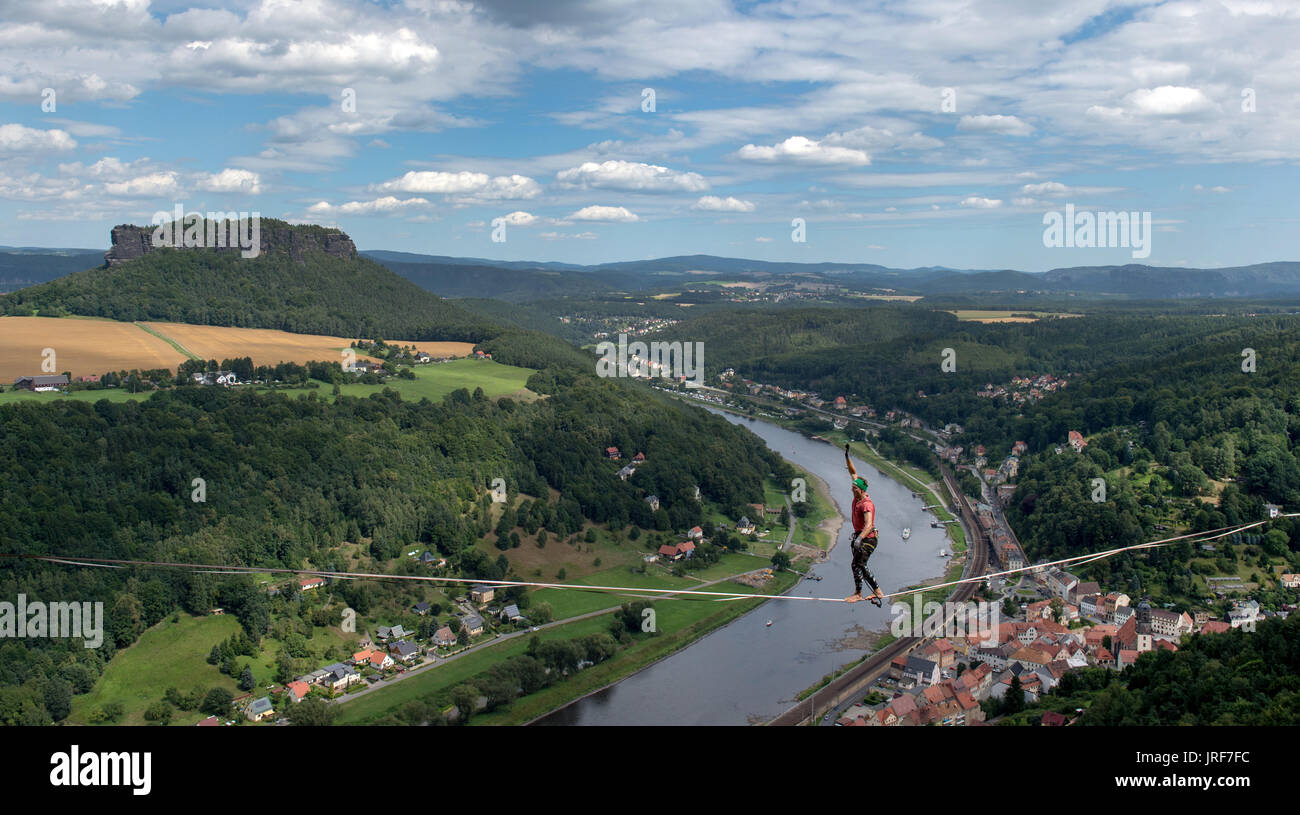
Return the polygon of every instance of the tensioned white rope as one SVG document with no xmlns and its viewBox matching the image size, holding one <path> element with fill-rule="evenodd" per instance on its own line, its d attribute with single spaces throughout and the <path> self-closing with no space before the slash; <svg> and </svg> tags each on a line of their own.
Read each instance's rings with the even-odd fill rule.
<svg viewBox="0 0 1300 815">
<path fill-rule="evenodd" d="M 846 598 L 820 597 L 663 588 L 613 586 L 478 579 L 416 575 L 402 575 L 316 570 L 95 558 L 76 558 L 32 554 L 2 553 L 0 557 L 36 560 L 67 565 L 118 568 L 133 566 L 193 569 L 202 572 L 220 574 L 262 573 L 306 575 L 347 579 L 411 580 L 444 583 L 481 584 L 495 587 L 522 586 L 542 588 L 589 590 L 628 594 L 690 595 L 724 598 L 728 600 L 745 599 L 776 599 L 844 603 Z M 1191 533 L 1099 552 L 1075 556 L 1033 565 L 885 594 L 882 599 L 905 596 L 968 583 L 981 582 L 990 578 L 1073 563 L 1081 565 L 1128 551 L 1163 547 L 1184 540 L 1213 540 L 1268 523 L 1270 519 L 1196 533 Z M 1300 513 L 1285 513 L 1277 517 L 1300 517 Z"/>
</svg>

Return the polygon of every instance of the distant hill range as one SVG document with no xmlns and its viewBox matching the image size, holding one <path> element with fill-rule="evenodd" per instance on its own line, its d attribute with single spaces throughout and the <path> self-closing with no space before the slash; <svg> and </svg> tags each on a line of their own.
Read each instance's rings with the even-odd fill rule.
<svg viewBox="0 0 1300 815">
<path fill-rule="evenodd" d="M 544 299 L 595 297 L 623 292 L 651 292 L 678 289 L 686 283 L 715 279 L 785 285 L 822 282 L 865 291 L 893 290 L 899 293 L 935 297 L 989 294 L 1064 295 L 1149 299 L 1281 296 L 1300 296 L 1300 262 L 1285 261 L 1210 269 L 1140 265 L 1064 267 L 1037 274 L 1008 269 L 959 269 L 937 266 L 902 269 L 866 263 L 794 263 L 703 255 L 691 255 L 591 265 L 533 261 L 504 261 L 377 250 L 358 252 L 350 239 L 340 231 L 262 219 L 262 252 L 301 261 L 304 253 L 320 253 L 342 260 L 373 261 L 429 292 L 448 298 L 489 298 L 517 303 Z M 0 293 L 44 282 L 100 264 L 97 250 L 0 247 Z M 113 228 L 113 247 L 106 256 L 109 265 L 138 260 L 154 251 L 148 239 L 151 228 L 124 225 Z"/>
<path fill-rule="evenodd" d="M 679 287 L 689 281 L 704 282 L 714 277 L 779 285 L 822 281 L 861 290 L 891 289 L 900 293 L 933 296 L 1009 293 L 1104 296 L 1148 299 L 1300 295 L 1300 262 L 1278 262 L 1212 269 L 1137 265 L 1070 267 L 1035 274 L 1014 270 L 962 270 L 940 267 L 901 269 L 869 264 L 775 262 L 704 255 L 680 256 L 586 266 L 568 264 L 486 260 L 379 251 L 362 253 L 422 287 L 448 298 L 493 298 L 516 302 L 567 296 L 597 295 L 617 291 L 655 291 Z"/>
<path fill-rule="evenodd" d="M 273 219 L 260 220 L 260 256 L 242 259 L 237 249 L 153 247 L 149 234 L 153 227 L 122 225 L 112 229 L 113 247 L 97 266 L 0 296 L 0 313 L 8 315 L 89 316 L 131 321 L 151 320 L 210 325 L 278 329 L 292 332 L 400 340 L 456 340 L 478 342 L 501 331 L 491 320 L 454 305 L 358 254 L 350 237 L 338 230 L 315 226 L 297 226 Z M 50 262 L 53 255 L 11 255 Z M 86 264 L 86 255 L 73 255 L 66 260 Z"/>
</svg>

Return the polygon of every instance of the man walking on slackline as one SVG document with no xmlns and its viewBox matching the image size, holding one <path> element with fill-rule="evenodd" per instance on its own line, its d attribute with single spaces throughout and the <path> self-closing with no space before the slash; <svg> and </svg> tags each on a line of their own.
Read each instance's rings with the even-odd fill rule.
<svg viewBox="0 0 1300 815">
<path fill-rule="evenodd" d="M 883 607 L 884 596 L 866 564 L 878 544 L 878 534 L 875 525 L 874 505 L 867 493 L 867 481 L 858 475 L 849 455 L 849 444 L 845 443 L 845 460 L 852 482 L 852 508 L 851 517 L 854 530 L 850 543 L 852 555 L 852 570 L 856 592 L 845 600 L 850 603 L 868 599 L 878 607 Z M 863 577 L 874 591 L 869 598 L 863 597 L 861 591 Z"/>
</svg>

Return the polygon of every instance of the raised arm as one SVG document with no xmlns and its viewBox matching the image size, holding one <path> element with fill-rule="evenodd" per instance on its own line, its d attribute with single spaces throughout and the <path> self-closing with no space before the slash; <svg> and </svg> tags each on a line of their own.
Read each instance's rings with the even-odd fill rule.
<svg viewBox="0 0 1300 815">
<path fill-rule="evenodd" d="M 845 458 L 847 467 L 852 479 L 857 477 L 856 469 L 850 458 L 849 449 L 849 445 L 847 442 L 844 447 L 845 451 Z"/>
</svg>

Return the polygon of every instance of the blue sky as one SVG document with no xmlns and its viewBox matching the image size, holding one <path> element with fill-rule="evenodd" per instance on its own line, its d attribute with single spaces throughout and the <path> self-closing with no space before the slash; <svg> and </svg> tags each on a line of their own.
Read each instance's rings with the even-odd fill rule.
<svg viewBox="0 0 1300 815">
<path fill-rule="evenodd" d="M 3 8 L 0 46 L 0 244 L 105 248 L 114 223 L 147 223 L 158 210 L 241 211 L 342 228 L 364 249 L 591 263 L 697 253 L 770 259 L 1037 270 L 1063 266 L 1136 262 L 1204 267 L 1300 259 L 1295 201 L 1297 187 L 1300 11 L 1294 3 L 1245 0 L 1133 3 L 1081 0 L 1044 12 L 1042 2 L 938 0 L 875 3 L 582 0 L 572 3 L 275 1 L 208 4 L 58 0 Z M 1138 262 L 1127 248 L 1046 248 L 1042 217 L 1070 203 L 1078 210 L 1151 212 L 1151 255 Z M 806 242 L 791 241 L 795 218 L 804 219 Z M 505 242 L 492 241 L 496 218 L 505 218 Z M 644 89 L 654 90 L 654 111 L 643 110 Z"/>
</svg>

